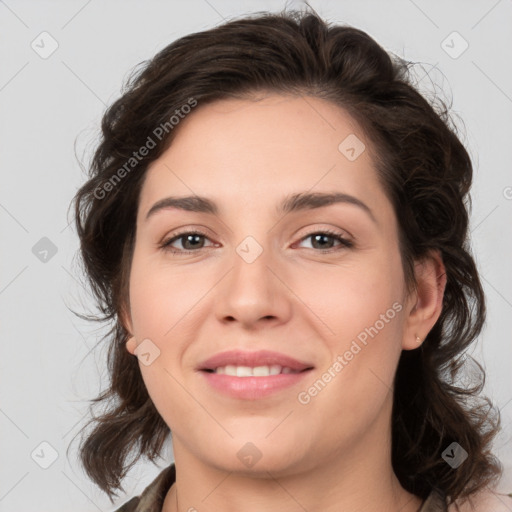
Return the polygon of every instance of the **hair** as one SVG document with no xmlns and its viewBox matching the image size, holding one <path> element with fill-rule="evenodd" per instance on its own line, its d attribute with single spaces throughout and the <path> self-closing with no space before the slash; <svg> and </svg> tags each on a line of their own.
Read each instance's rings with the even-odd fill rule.
<svg viewBox="0 0 512 512">
<path fill-rule="evenodd" d="M 121 321 L 121 313 L 129 309 L 128 284 L 134 241 L 139 196 L 148 165 L 168 149 L 180 125 L 168 122 L 173 115 L 189 111 L 184 106 L 232 98 L 250 99 L 264 92 L 321 98 L 346 111 L 362 128 L 368 138 L 376 170 L 397 217 L 404 277 L 409 289 L 414 287 L 414 263 L 438 251 L 442 257 L 447 279 L 441 315 L 418 350 L 403 351 L 396 370 L 392 416 L 392 466 L 403 488 L 424 499 L 434 487 L 453 500 L 466 497 L 499 479 L 502 467 L 489 448 L 500 426 L 499 413 L 481 393 L 485 379 L 483 367 L 476 362 L 480 378 L 464 386 L 458 380 L 464 368 L 466 350 L 479 334 L 485 322 L 484 294 L 468 241 L 469 191 L 472 179 L 472 163 L 443 102 L 430 102 L 414 87 L 411 75 L 412 63 L 389 53 L 366 33 L 347 25 L 331 25 L 310 10 L 259 13 L 236 19 L 211 29 L 181 37 L 135 69 L 126 80 L 121 96 L 105 112 L 101 122 L 102 135 L 89 167 L 89 177 L 74 197 L 74 212 L 84 270 L 97 302 L 98 312 L 93 319 L 108 323 L 111 328 L 101 342 L 108 342 L 109 387 L 90 402 L 104 407 L 100 415 L 93 417 L 81 431 L 94 426 L 80 444 L 79 458 L 88 475 L 112 499 L 129 469 L 143 456 L 154 462 L 171 431 L 157 411 L 145 387 L 136 357 L 128 353 L 124 344 L 131 335 Z M 442 459 L 442 452 L 454 441 L 470 454 L 456 470 Z M 154 146 L 145 156 L 133 155 L 151 139 Z"/>
</svg>

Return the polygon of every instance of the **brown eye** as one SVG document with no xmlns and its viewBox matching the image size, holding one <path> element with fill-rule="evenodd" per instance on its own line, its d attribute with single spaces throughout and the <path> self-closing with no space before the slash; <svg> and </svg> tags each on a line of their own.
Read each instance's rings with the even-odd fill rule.
<svg viewBox="0 0 512 512">
<path fill-rule="evenodd" d="M 205 247 L 204 242 L 207 237 L 204 233 L 198 232 L 184 232 L 186 233 L 181 233 L 163 242 L 161 246 L 162 249 L 168 251 L 175 253 L 186 253 L 195 252 Z M 176 242 L 179 242 L 182 248 L 173 246 Z"/>
<path fill-rule="evenodd" d="M 337 250 L 343 248 L 348 248 L 353 247 L 353 243 L 345 238 L 339 233 L 326 231 L 325 231 L 318 232 L 312 233 L 301 239 L 303 241 L 308 239 L 312 240 L 311 244 L 313 249 L 318 249 L 322 251 L 327 251 L 332 252 L 332 249 Z M 337 246 L 339 248 L 336 249 L 336 242 L 338 242 Z"/>
</svg>

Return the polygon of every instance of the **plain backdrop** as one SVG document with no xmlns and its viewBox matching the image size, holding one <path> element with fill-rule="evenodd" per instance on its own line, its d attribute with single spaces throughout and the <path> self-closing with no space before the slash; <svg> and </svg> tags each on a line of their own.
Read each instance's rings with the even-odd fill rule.
<svg viewBox="0 0 512 512">
<path fill-rule="evenodd" d="M 1 232 L 0 301 L 1 315 L 0 462 L 0 512 L 113 510 L 131 496 L 139 493 L 173 457 L 169 445 L 160 466 L 141 461 L 125 480 L 126 492 L 114 506 L 87 478 L 76 461 L 75 443 L 65 452 L 87 416 L 88 401 L 106 384 L 105 350 L 92 350 L 102 335 L 98 327 L 79 320 L 70 311 L 70 307 L 80 311 L 93 305 L 76 263 L 77 237 L 66 211 L 84 177 L 74 152 L 84 160 L 95 146 L 102 113 L 120 94 L 121 85 L 131 69 L 179 37 L 251 12 L 281 10 L 286 2 L 266 0 L 112 1 L 89 0 L 43 1 L 0 0 L 0 225 Z M 488 300 L 488 322 L 472 353 L 487 369 L 486 392 L 501 409 L 504 428 L 494 446 L 506 469 L 499 490 L 512 492 L 512 392 L 511 377 L 512 275 L 511 271 L 512 155 L 512 4 L 510 0 L 454 1 L 399 0 L 389 1 L 313 1 L 309 3 L 328 21 L 351 24 L 368 32 L 387 49 L 418 63 L 417 79 L 426 94 L 435 90 L 453 100 L 453 110 L 464 133 L 463 139 L 475 162 L 471 232 L 473 248 Z M 289 9 L 302 3 L 287 1 Z"/>
</svg>

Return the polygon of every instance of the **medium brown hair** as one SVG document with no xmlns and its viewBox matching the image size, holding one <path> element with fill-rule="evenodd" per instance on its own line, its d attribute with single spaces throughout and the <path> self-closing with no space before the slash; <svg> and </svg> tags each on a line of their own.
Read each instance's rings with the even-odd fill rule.
<svg viewBox="0 0 512 512">
<path fill-rule="evenodd" d="M 400 246 L 406 283 L 414 288 L 414 262 L 439 250 L 445 266 L 447 280 L 441 316 L 419 349 L 402 352 L 396 373 L 392 417 L 392 465 L 404 489 L 425 499 L 432 488 L 440 489 L 452 500 L 468 496 L 499 478 L 501 467 L 489 446 L 499 427 L 499 414 L 488 399 L 481 397 L 483 378 L 468 386 L 458 381 L 466 350 L 483 328 L 485 316 L 484 294 L 468 242 L 469 190 L 472 179 L 472 164 L 442 101 L 429 103 L 411 83 L 410 63 L 388 53 L 365 32 L 349 26 L 331 25 L 309 10 L 254 14 L 177 40 L 144 64 L 129 77 L 122 96 L 110 106 L 102 118 L 102 138 L 91 162 L 89 179 L 75 195 L 75 217 L 84 269 L 99 305 L 98 319 L 114 325 L 104 340 L 109 343 L 108 364 L 111 379 L 108 388 L 91 402 L 104 405 L 104 410 L 84 427 L 94 426 L 80 444 L 80 459 L 88 475 L 112 498 L 115 489 L 122 489 L 121 480 L 141 456 L 156 460 L 170 432 L 147 393 L 136 358 L 128 353 L 124 344 L 130 335 L 120 321 L 120 312 L 128 310 L 128 281 L 133 248 L 139 195 L 147 168 L 171 143 L 180 124 L 168 130 L 151 151 L 127 172 L 119 171 L 155 130 L 192 99 L 200 106 L 224 98 L 249 98 L 259 91 L 318 97 L 344 109 L 360 124 L 371 143 L 375 166 L 398 219 Z M 456 470 L 442 459 L 442 452 L 455 441 L 470 454 Z M 114 174 L 123 178 L 113 183 Z"/>
</svg>

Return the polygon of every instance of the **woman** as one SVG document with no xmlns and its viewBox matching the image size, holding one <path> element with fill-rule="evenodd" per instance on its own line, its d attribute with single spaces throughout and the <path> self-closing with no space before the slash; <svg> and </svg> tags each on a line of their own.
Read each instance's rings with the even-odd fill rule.
<svg viewBox="0 0 512 512">
<path fill-rule="evenodd" d="M 458 509 L 483 500 L 483 490 L 498 480 L 501 467 L 488 450 L 499 425 L 499 417 L 479 395 L 482 386 L 461 387 L 457 377 L 466 350 L 482 329 L 485 313 L 483 290 L 468 245 L 467 196 L 472 177 L 471 160 L 450 123 L 447 111 L 430 105 L 409 83 L 407 63 L 389 55 L 364 32 L 347 26 L 329 26 L 312 12 L 255 15 L 181 38 L 160 52 L 129 81 L 126 92 L 107 111 L 102 122 L 103 138 L 95 154 L 89 181 L 76 193 L 76 219 L 84 265 L 105 319 L 115 322 L 109 337 L 111 385 L 96 401 L 109 403 L 81 445 L 81 460 L 88 474 L 111 498 L 128 471 L 142 454 L 155 461 L 171 431 L 175 461 L 141 493 L 118 511 L 343 510 L 428 512 Z M 499 496 L 491 507 L 510 507 Z"/>
</svg>

